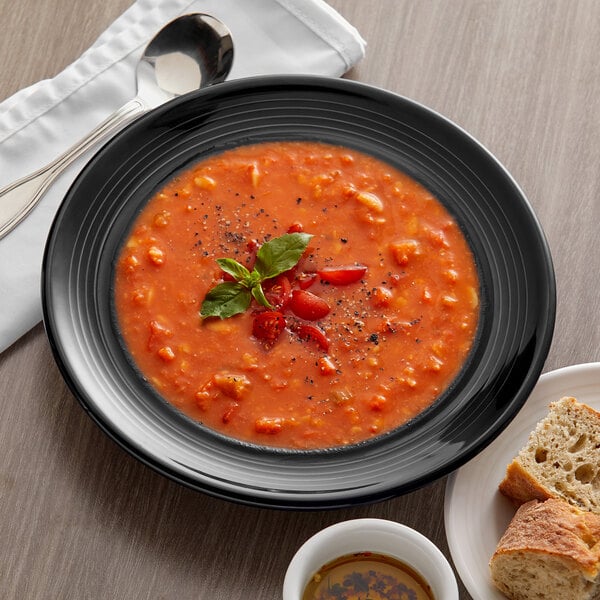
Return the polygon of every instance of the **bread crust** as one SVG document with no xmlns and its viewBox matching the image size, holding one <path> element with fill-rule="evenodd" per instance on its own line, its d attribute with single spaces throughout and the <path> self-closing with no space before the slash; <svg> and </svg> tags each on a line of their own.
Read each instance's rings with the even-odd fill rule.
<svg viewBox="0 0 600 600">
<path fill-rule="evenodd" d="M 530 501 L 520 506 L 499 542 L 491 561 L 499 555 L 518 552 L 533 552 L 544 555 L 553 555 L 571 563 L 571 568 L 578 571 L 590 580 L 594 580 L 600 572 L 600 516 L 576 508 L 561 500 L 550 499 L 544 502 Z"/>
<path fill-rule="evenodd" d="M 490 561 L 491 576 L 496 587 L 512 600 L 600 600 L 600 413 L 568 396 L 550 404 L 548 415 L 536 425 L 524 447 L 507 467 L 505 477 L 499 485 L 499 491 L 510 499 L 518 509 L 501 539 Z"/>
<path fill-rule="evenodd" d="M 516 458 L 508 465 L 505 477 L 499 485 L 499 491 L 510 499 L 514 504 L 518 506 L 526 502 L 533 500 L 543 501 L 555 497 L 549 489 L 544 486 L 525 470 Z"/>
<path fill-rule="evenodd" d="M 493 583 L 505 595 L 512 600 L 595 600 L 600 597 L 600 516 L 577 508 L 562 500 L 550 499 L 543 502 L 531 501 L 520 506 L 501 539 L 490 561 L 490 570 Z"/>
<path fill-rule="evenodd" d="M 532 431 L 526 444 L 508 466 L 498 490 L 516 505 L 533 500 L 543 501 L 552 498 L 560 498 L 574 505 L 600 514 L 600 432 L 600 413 L 571 397 L 563 397 L 559 401 L 551 403 L 548 415 Z"/>
</svg>

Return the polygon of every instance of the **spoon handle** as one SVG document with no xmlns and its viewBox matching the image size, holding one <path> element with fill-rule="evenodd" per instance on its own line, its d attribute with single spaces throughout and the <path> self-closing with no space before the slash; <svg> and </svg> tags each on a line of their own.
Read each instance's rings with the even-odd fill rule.
<svg viewBox="0 0 600 600">
<path fill-rule="evenodd" d="M 118 128 L 147 110 L 146 104 L 137 96 L 108 117 L 82 139 L 46 166 L 0 189 L 0 239 L 6 235 L 23 220 L 40 200 L 53 182 L 71 163 L 100 141 L 106 138 Z"/>
</svg>

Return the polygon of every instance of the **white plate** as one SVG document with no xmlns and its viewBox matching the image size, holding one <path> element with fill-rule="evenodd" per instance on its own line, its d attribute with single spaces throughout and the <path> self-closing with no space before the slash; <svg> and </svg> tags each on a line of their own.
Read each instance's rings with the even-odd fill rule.
<svg viewBox="0 0 600 600">
<path fill-rule="evenodd" d="M 492 585 L 489 574 L 489 562 L 498 542 L 515 511 L 510 502 L 498 492 L 498 485 L 503 478 L 507 466 L 526 442 L 530 433 L 539 421 L 547 415 L 549 403 L 565 396 L 572 396 L 581 402 L 600 411 L 600 363 L 589 363 L 562 368 L 542 375 L 524 406 L 512 422 L 495 441 L 477 456 L 449 477 L 445 497 L 445 524 L 449 547 L 456 569 L 466 588 L 473 598 L 484 598 L 488 600 L 506 600 Z"/>
</svg>

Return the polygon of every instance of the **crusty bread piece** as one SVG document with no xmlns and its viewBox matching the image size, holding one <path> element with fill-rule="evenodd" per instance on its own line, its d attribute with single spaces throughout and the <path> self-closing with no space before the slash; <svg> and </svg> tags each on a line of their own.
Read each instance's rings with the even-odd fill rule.
<svg viewBox="0 0 600 600">
<path fill-rule="evenodd" d="M 600 516 L 577 508 L 561 500 L 551 499 L 544 502 L 531 501 L 522 505 L 517 511 L 499 543 L 490 563 L 491 576 L 494 583 L 510 600 L 595 600 L 600 598 Z"/>
<path fill-rule="evenodd" d="M 573 505 L 600 514 L 600 413 L 570 397 L 563 397 L 559 401 L 551 403 L 549 413 L 535 428 L 530 435 L 527 443 L 508 467 L 504 479 L 499 486 L 500 491 L 518 505 L 533 499 L 542 500 L 550 498 L 561 498 Z"/>
</svg>

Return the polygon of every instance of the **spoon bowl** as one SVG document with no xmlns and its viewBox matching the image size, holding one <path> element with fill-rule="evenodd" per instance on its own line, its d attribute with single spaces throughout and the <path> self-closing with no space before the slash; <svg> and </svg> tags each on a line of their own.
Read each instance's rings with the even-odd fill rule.
<svg viewBox="0 0 600 600">
<path fill-rule="evenodd" d="M 194 13 L 179 17 L 166 24 L 148 44 L 138 64 L 136 71 L 137 95 L 96 127 L 86 136 L 46 166 L 0 189 L 0 239 L 14 229 L 29 213 L 41 199 L 54 181 L 71 163 L 91 148 L 143 113 L 177 96 L 223 81 L 229 73 L 233 60 L 233 44 L 231 34 L 226 26 L 216 18 L 204 14 Z"/>
<path fill-rule="evenodd" d="M 166 100 L 225 80 L 230 71 L 233 59 L 233 44 L 230 32 L 222 22 L 211 16 L 197 13 L 182 16 L 169 23 L 151 40 L 138 64 L 136 74 L 137 78 L 138 96 L 148 104 L 157 106 Z"/>
</svg>

